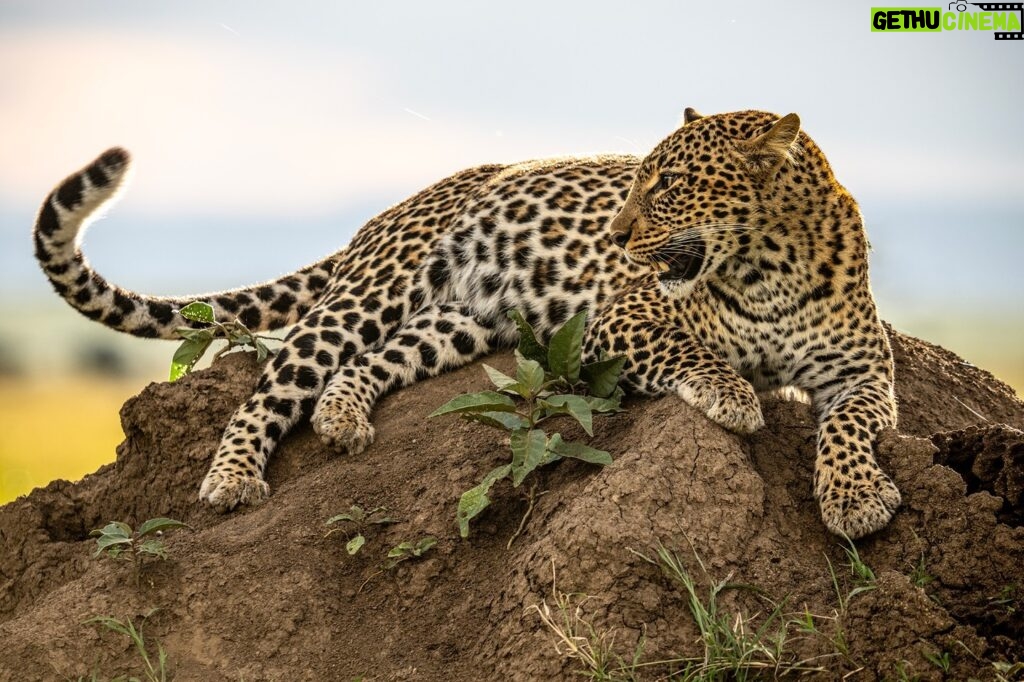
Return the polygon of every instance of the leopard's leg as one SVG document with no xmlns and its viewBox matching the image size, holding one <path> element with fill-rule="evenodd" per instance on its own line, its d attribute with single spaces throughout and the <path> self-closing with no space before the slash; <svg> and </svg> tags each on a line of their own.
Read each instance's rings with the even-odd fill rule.
<svg viewBox="0 0 1024 682">
<path fill-rule="evenodd" d="M 737 433 L 751 433 L 762 427 L 764 423 L 759 400 L 752 385 L 731 366 L 701 344 L 698 339 L 684 329 L 672 325 L 670 321 L 676 318 L 669 302 L 663 302 L 650 289 L 641 289 L 624 295 L 595 320 L 587 337 L 586 346 L 588 360 L 597 359 L 602 351 L 612 356 L 622 355 L 626 357 L 622 378 L 628 392 L 646 395 L 665 395 L 674 393 L 724 427 Z"/>
<path fill-rule="evenodd" d="M 429 305 L 420 310 L 392 335 L 382 347 L 356 356 L 338 370 L 317 403 L 312 420 L 313 426 L 324 442 L 339 450 L 354 454 L 360 452 L 373 442 L 374 431 L 370 418 L 375 402 L 386 393 L 467 363 L 495 349 L 499 344 L 492 326 L 474 315 L 467 305 L 443 303 Z"/>
<path fill-rule="evenodd" d="M 883 528 L 890 520 L 901 502 L 900 493 L 892 481 L 877 464 L 873 452 L 874 443 L 879 430 L 896 425 L 896 405 L 890 382 L 878 378 L 834 387 L 811 394 L 819 414 L 819 427 L 814 478 L 814 492 L 820 506 L 823 521 L 832 532 L 856 539 Z"/>
<path fill-rule="evenodd" d="M 331 375 L 341 363 L 374 344 L 379 344 L 400 322 L 400 315 L 388 314 L 395 306 L 369 314 L 361 303 L 361 299 L 348 294 L 329 293 L 286 336 L 283 346 L 265 367 L 254 393 L 232 416 L 200 490 L 200 498 L 221 511 L 228 511 L 240 504 L 253 504 L 262 501 L 270 492 L 263 475 L 267 461 L 281 439 L 303 416 L 309 414 Z M 389 316 L 399 318 L 389 323 Z"/>
</svg>

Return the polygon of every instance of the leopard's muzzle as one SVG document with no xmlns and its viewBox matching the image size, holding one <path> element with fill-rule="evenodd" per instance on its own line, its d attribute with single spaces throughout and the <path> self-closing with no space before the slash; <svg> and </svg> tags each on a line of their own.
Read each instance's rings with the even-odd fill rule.
<svg viewBox="0 0 1024 682">
<path fill-rule="evenodd" d="M 706 247 L 703 239 L 688 240 L 683 248 L 676 247 L 670 252 L 658 255 L 656 259 L 661 266 L 658 277 L 661 282 L 683 282 L 691 280 L 698 276 L 704 264 L 706 253 Z"/>
</svg>

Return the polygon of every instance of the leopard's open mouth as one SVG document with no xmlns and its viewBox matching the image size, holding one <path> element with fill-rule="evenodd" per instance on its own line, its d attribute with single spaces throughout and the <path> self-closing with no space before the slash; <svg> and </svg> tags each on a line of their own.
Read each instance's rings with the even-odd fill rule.
<svg viewBox="0 0 1024 682">
<path fill-rule="evenodd" d="M 654 260 L 655 267 L 659 272 L 658 276 L 660 281 L 664 282 L 677 281 L 688 281 L 694 279 L 701 271 L 706 256 L 706 248 L 703 239 L 687 241 L 685 248 L 680 250 L 674 249 L 668 252 L 657 254 Z"/>
</svg>

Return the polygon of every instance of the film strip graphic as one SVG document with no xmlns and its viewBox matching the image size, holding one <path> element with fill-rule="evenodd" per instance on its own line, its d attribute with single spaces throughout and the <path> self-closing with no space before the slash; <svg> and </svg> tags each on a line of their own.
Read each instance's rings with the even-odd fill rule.
<svg viewBox="0 0 1024 682">
<path fill-rule="evenodd" d="M 1021 24 L 1024 28 L 1024 3 L 969 3 L 980 8 L 984 11 L 1015 11 L 1021 13 Z M 1024 31 L 1017 31 L 1015 32 L 994 32 L 994 36 L 995 40 L 1009 40 L 1024 41 Z"/>
</svg>

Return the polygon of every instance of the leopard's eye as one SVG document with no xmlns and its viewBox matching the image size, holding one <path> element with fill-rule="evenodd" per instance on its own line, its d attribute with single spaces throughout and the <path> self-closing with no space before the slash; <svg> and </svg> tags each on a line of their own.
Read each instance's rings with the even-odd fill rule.
<svg viewBox="0 0 1024 682">
<path fill-rule="evenodd" d="M 678 176 L 674 174 L 668 173 L 662 173 L 659 178 L 658 189 L 661 190 L 666 190 L 670 188 L 677 178 Z"/>
</svg>

